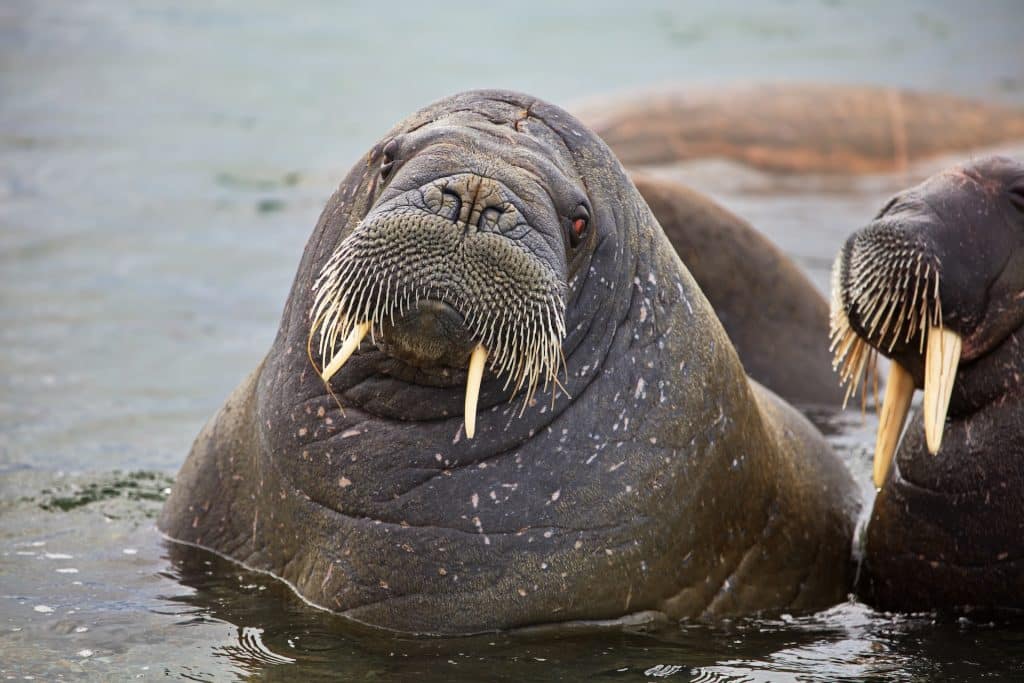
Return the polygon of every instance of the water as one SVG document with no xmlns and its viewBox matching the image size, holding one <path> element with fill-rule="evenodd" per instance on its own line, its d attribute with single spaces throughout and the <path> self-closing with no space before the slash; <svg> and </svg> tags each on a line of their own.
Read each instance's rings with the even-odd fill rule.
<svg viewBox="0 0 1024 683">
<path fill-rule="evenodd" d="M 443 11 L 434 4 L 218 3 L 9 0 L 0 7 L 0 438 L 0 674 L 16 678 L 309 678 L 337 676 L 377 680 L 726 679 L 1001 678 L 1024 674 L 1024 630 L 1018 625 L 878 614 L 855 600 L 814 616 L 683 626 L 654 634 L 583 636 L 559 640 L 494 637 L 450 641 L 380 638 L 306 606 L 268 577 L 245 572 L 215 557 L 174 551 L 155 534 L 152 521 L 195 432 L 269 346 L 302 247 L 324 202 L 345 171 L 392 123 L 430 100 L 469 87 L 501 86 L 525 90 L 559 103 L 652 83 L 783 79 L 904 85 L 1024 103 L 1024 11 L 1015 3 L 786 2 L 770 6 L 720 2 L 478 4 Z M 701 162 L 671 171 L 749 219 L 786 249 L 823 289 L 836 245 L 911 177 L 780 180 L 718 162 Z M 870 494 L 867 484 L 873 418 L 817 411 L 814 416 Z"/>
</svg>

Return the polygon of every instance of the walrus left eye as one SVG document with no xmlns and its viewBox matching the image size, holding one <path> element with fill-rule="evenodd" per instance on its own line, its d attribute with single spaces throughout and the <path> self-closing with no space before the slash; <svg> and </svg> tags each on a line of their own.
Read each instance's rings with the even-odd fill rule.
<svg viewBox="0 0 1024 683">
<path fill-rule="evenodd" d="M 391 139 L 384 147 L 382 151 L 382 163 L 380 169 L 380 175 L 383 180 L 387 179 L 393 170 L 395 163 L 398 150 L 398 143 L 395 139 Z"/>
</svg>

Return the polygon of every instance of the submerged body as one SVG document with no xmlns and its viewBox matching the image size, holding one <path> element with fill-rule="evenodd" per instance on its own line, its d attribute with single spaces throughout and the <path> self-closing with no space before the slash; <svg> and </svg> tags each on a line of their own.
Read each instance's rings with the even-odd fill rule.
<svg viewBox="0 0 1024 683">
<path fill-rule="evenodd" d="M 275 342 L 265 359 L 200 434 L 158 524 L 170 537 L 211 549 L 285 579 L 308 601 L 378 627 L 421 633 L 466 633 L 554 622 L 616 619 L 627 615 L 716 616 L 822 607 L 843 598 L 849 582 L 849 543 L 856 500 L 850 477 L 809 422 L 773 394 L 749 380 L 715 314 L 625 173 L 605 145 L 569 114 L 537 100 L 506 91 L 460 94 L 424 109 L 397 126 L 352 170 L 325 209 L 304 254 Z M 489 362 L 477 389 L 465 371 L 481 348 Z M 345 363 L 337 362 L 339 341 L 358 338 L 371 333 Z M 437 239 L 451 241 L 447 250 L 429 250 Z M 551 336 L 560 337 L 557 357 L 548 350 Z M 495 311 L 521 311 L 508 320 Z M 373 272 L 376 280 L 346 274 Z"/>
</svg>

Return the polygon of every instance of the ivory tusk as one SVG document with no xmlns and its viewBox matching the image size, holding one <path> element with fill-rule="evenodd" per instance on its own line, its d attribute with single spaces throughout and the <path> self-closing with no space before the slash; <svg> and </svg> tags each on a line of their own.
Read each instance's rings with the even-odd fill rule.
<svg viewBox="0 0 1024 683">
<path fill-rule="evenodd" d="M 915 388 L 912 375 L 898 362 L 892 360 L 879 419 L 873 465 L 873 480 L 876 488 L 882 488 L 888 471 L 907 417 Z"/>
<path fill-rule="evenodd" d="M 469 362 L 465 398 L 464 416 L 466 435 L 471 439 L 475 435 L 476 414 L 481 382 L 488 353 L 483 345 L 477 345 L 472 352 Z"/>
<path fill-rule="evenodd" d="M 939 450 L 954 381 L 961 354 L 962 342 L 961 335 L 941 327 L 930 326 L 927 338 L 927 348 L 925 361 L 924 398 L 924 423 L 927 447 L 930 453 L 935 454 Z"/>
<path fill-rule="evenodd" d="M 370 322 L 364 322 L 356 325 L 345 340 L 339 350 L 332 358 L 330 362 L 322 371 L 321 376 L 325 382 L 329 382 L 332 377 L 338 372 L 359 346 L 370 329 Z"/>
</svg>

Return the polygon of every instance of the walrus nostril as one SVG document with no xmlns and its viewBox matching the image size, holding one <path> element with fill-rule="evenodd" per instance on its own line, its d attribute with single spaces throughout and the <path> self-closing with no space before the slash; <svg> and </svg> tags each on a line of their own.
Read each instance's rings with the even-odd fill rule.
<svg viewBox="0 0 1024 683">
<path fill-rule="evenodd" d="M 450 190 L 442 190 L 442 202 L 439 214 L 445 218 L 454 222 L 458 223 L 462 209 L 462 199 L 457 193 Z"/>
<path fill-rule="evenodd" d="M 493 230 L 497 228 L 499 219 L 504 212 L 499 208 L 491 207 L 482 211 L 477 226 L 481 231 Z"/>
</svg>

